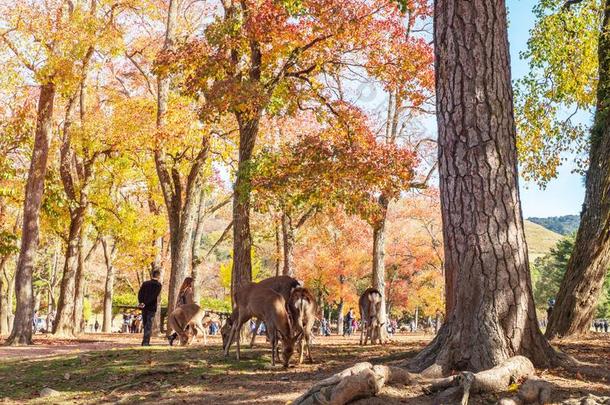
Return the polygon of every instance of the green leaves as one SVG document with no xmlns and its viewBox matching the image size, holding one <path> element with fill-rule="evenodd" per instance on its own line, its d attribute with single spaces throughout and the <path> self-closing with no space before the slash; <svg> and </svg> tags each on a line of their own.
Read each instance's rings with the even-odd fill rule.
<svg viewBox="0 0 610 405">
<path fill-rule="evenodd" d="M 517 81 L 515 86 L 518 139 L 517 143 L 522 173 L 527 180 L 535 180 L 542 186 L 557 175 L 557 169 L 563 161 L 566 151 L 582 156 L 587 147 L 586 126 L 579 122 L 579 113 L 589 111 L 595 104 L 598 75 L 597 47 L 600 21 L 600 0 L 586 0 L 569 8 L 563 7 L 565 0 L 542 0 L 533 10 L 537 17 L 536 26 L 531 30 L 527 50 L 521 53 L 521 57 L 528 60 L 530 71 L 525 77 Z"/>
</svg>

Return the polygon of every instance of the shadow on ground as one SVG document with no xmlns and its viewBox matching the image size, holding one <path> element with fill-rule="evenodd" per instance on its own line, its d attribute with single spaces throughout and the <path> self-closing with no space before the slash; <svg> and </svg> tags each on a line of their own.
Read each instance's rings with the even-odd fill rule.
<svg viewBox="0 0 610 405">
<path fill-rule="evenodd" d="M 420 336 L 400 336 L 395 343 L 382 346 L 359 347 L 355 338 L 318 338 L 318 343 L 313 350 L 315 363 L 293 366 L 286 370 L 280 368 L 270 369 L 270 345 L 261 342 L 253 349 L 242 349 L 242 362 L 235 362 L 233 351 L 228 358 L 224 358 L 218 339 L 213 339 L 209 346 L 173 347 L 162 345 L 148 348 L 119 346 L 113 349 L 66 354 L 62 353 L 55 357 L 0 360 L 0 397 L 7 403 L 21 402 L 44 403 L 155 403 L 172 404 L 185 403 L 212 404 L 285 404 L 296 397 L 316 382 L 360 361 L 389 364 L 401 362 L 420 351 L 430 337 Z M 561 369 L 537 371 L 539 375 L 554 386 L 554 400 L 591 394 L 610 395 L 610 371 L 606 363 L 610 357 L 610 336 L 595 336 L 586 340 L 557 342 L 561 349 L 584 361 L 594 362 L 602 373 L 594 378 L 567 372 Z M 386 387 L 377 398 L 362 400 L 359 404 L 387 405 L 391 404 L 434 405 L 434 399 L 426 395 L 421 386 L 409 387 Z M 44 386 L 59 391 L 59 395 L 51 399 L 39 397 L 39 392 Z M 474 398 L 471 404 L 488 404 L 497 401 L 498 395 Z"/>
</svg>

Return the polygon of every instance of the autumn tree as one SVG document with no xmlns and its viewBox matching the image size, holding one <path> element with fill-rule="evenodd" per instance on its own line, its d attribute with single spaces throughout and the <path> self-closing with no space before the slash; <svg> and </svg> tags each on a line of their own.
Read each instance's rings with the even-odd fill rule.
<svg viewBox="0 0 610 405">
<path fill-rule="evenodd" d="M 184 78 L 183 89 L 199 96 L 202 117 L 231 116 L 237 129 L 239 149 L 233 200 L 234 288 L 251 281 L 251 254 L 252 238 L 250 230 L 251 180 L 252 158 L 262 119 L 266 115 L 282 110 L 292 114 L 313 104 L 327 104 L 333 98 L 325 91 L 324 78 L 348 65 L 355 58 L 364 54 L 369 44 L 379 49 L 383 43 L 376 34 L 397 10 L 394 4 L 350 0 L 339 3 L 332 1 L 308 1 L 297 4 L 267 1 L 223 2 L 221 11 L 206 28 L 202 38 L 186 42 L 167 55 L 174 72 L 180 72 Z"/>
<path fill-rule="evenodd" d="M 21 186 L 27 174 L 24 167 L 20 164 L 21 159 L 26 159 L 29 151 L 29 136 L 35 121 L 33 99 L 29 94 L 18 91 L 11 73 L 10 63 L 7 63 L 4 74 L 0 79 L 3 90 L 0 100 L 0 131 L 3 135 L 0 141 L 0 264 L 0 335 L 6 335 L 10 333 L 12 319 L 15 275 L 12 270 L 14 258 L 19 251 L 19 234 L 21 226 L 21 208 L 23 195 L 21 191 Z"/>
<path fill-rule="evenodd" d="M 610 132 L 607 125 L 610 82 L 610 4 L 606 1 L 545 1 L 536 7 L 537 21 L 525 55 L 530 61 L 531 71 L 520 83 L 521 100 L 519 104 L 522 160 L 527 171 L 533 176 L 543 182 L 555 176 L 564 151 L 586 152 L 586 172 L 585 197 L 574 248 L 568 264 L 546 332 L 548 337 L 567 336 L 586 333 L 589 329 L 610 263 L 610 197 L 606 191 L 610 185 Z M 587 138 L 585 128 L 573 118 L 579 110 L 587 110 L 595 106 L 594 121 Z"/>
<path fill-rule="evenodd" d="M 69 214 L 69 228 L 57 315 L 54 327 L 54 333 L 60 335 L 70 335 L 80 333 L 81 329 L 85 283 L 84 255 L 83 250 L 86 234 L 85 223 L 90 203 L 89 195 L 98 162 L 115 150 L 116 140 L 109 136 L 104 123 L 107 117 L 99 100 L 99 94 L 90 94 L 92 90 L 99 93 L 99 87 L 89 88 L 87 80 L 94 53 L 115 53 L 122 33 L 116 28 L 114 20 L 122 9 L 118 4 L 109 4 L 106 9 L 98 10 L 95 0 L 88 9 L 76 10 L 86 17 L 80 24 L 96 27 L 81 40 L 86 49 L 80 62 L 82 66 L 80 75 L 66 92 L 65 110 L 61 130 L 60 162 L 59 171 L 63 189 L 66 195 Z M 78 120 L 74 119 L 78 111 Z"/>
<path fill-rule="evenodd" d="M 24 2 L 2 6 L 3 23 L 4 28 L 0 36 L 5 46 L 9 48 L 26 69 L 30 70 L 40 88 L 36 128 L 29 172 L 25 190 L 21 243 L 16 275 L 17 308 L 12 332 L 6 344 L 31 344 L 31 321 L 33 313 L 32 303 L 32 275 L 39 234 L 38 221 L 44 186 L 56 93 L 65 91 L 82 72 L 84 55 L 89 47 L 86 41 L 89 40 L 79 24 L 83 22 L 81 11 L 66 3 L 53 1 L 42 4 L 35 2 Z M 76 42 L 81 46 L 73 46 Z"/>
</svg>

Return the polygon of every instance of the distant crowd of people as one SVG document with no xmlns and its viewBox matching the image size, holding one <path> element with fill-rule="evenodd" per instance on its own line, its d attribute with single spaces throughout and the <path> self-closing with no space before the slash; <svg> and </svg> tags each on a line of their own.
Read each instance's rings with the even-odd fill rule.
<svg viewBox="0 0 610 405">
<path fill-rule="evenodd" d="M 123 313 L 123 321 L 121 331 L 123 333 L 142 333 L 142 315 L 134 313 Z"/>
<path fill-rule="evenodd" d="M 609 329 L 609 323 L 607 319 L 597 319 L 593 321 L 593 326 L 596 332 L 601 332 L 608 333 Z"/>
</svg>

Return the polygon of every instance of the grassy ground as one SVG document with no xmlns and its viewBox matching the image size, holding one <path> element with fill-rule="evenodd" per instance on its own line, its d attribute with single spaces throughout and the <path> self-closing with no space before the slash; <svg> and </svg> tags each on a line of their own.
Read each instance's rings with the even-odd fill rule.
<svg viewBox="0 0 610 405">
<path fill-rule="evenodd" d="M 148 348 L 137 347 L 137 337 L 115 336 L 111 338 L 117 342 L 118 348 L 55 354 L 50 350 L 44 357 L 28 358 L 21 353 L 0 361 L 0 397 L 6 403 L 166 403 L 237 404 L 263 403 L 268 404 L 285 404 L 315 382 L 359 361 L 367 360 L 377 363 L 399 362 L 411 356 L 424 346 L 429 336 L 399 336 L 394 343 L 381 347 L 359 347 L 356 338 L 319 338 L 313 351 L 315 363 L 292 367 L 287 370 L 270 368 L 270 347 L 261 340 L 255 349 L 242 351 L 242 362 L 236 362 L 233 355 L 226 359 L 222 355 L 219 341 L 214 338 L 209 346 L 173 347 L 162 344 Z M 607 377 L 591 379 L 576 375 L 569 375 L 561 370 L 544 371 L 540 374 L 556 387 L 555 398 L 564 398 L 590 392 L 610 396 L 609 381 Z M 610 358 L 610 338 L 599 335 L 586 341 L 561 342 L 562 349 L 586 361 L 602 363 Z M 420 387 L 386 388 L 378 399 L 361 402 L 368 404 L 434 404 L 432 400 L 424 394 Z M 39 392 L 45 386 L 61 392 L 60 396 L 39 399 Z M 497 397 L 479 398 L 476 403 L 493 403 Z M 135 346 L 125 347 L 129 342 Z M 46 343 L 52 346 L 53 340 Z"/>
</svg>

